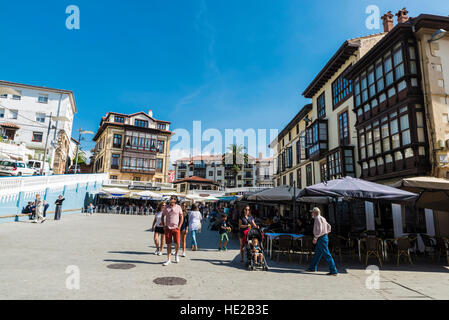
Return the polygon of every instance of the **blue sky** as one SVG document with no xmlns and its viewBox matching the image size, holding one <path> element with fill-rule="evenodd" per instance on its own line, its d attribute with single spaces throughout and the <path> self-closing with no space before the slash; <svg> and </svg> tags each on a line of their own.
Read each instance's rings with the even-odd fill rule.
<svg viewBox="0 0 449 320">
<path fill-rule="evenodd" d="M 101 118 L 109 111 L 128 113 L 153 109 L 154 118 L 171 121 L 173 129 L 180 128 L 191 130 L 193 120 L 201 120 L 203 129 L 212 128 L 223 130 L 227 128 L 282 129 L 307 101 L 300 95 L 344 40 L 382 31 L 365 28 L 365 10 L 368 5 L 378 5 L 382 14 L 390 10 L 394 13 L 405 6 L 413 17 L 423 12 L 449 16 L 449 0 L 367 1 L 362 0 L 316 1 L 284 0 L 183 0 L 161 1 L 150 0 L 108 1 L 93 0 L 49 1 L 3 1 L 0 13 L 0 25 L 2 32 L 2 58 L 1 79 L 11 81 L 74 90 L 79 112 L 75 117 L 73 137 L 78 128 L 96 131 Z M 81 15 L 81 30 L 69 30 L 65 27 L 66 7 L 71 4 L 78 5 Z M 84 148 L 93 148 L 93 142 L 85 141 Z"/>
</svg>

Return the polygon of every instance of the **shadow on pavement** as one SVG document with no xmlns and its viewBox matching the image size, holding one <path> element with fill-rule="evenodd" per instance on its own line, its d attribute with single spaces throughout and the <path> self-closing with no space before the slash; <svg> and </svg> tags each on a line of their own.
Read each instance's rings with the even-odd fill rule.
<svg viewBox="0 0 449 320">
<path fill-rule="evenodd" d="M 129 260 L 111 259 L 106 259 L 102 261 L 108 262 L 119 263 L 123 263 L 140 264 L 151 264 L 160 265 L 163 263 L 161 262 L 152 262 L 136 260 Z"/>
<path fill-rule="evenodd" d="M 121 254 L 136 255 L 149 255 L 153 253 L 148 252 L 129 251 L 110 251 L 107 253 L 117 253 Z"/>
</svg>

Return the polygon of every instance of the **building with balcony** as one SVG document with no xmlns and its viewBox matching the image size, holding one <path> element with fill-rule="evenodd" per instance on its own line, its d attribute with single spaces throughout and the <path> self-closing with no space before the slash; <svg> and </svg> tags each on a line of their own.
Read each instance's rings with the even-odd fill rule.
<svg viewBox="0 0 449 320">
<path fill-rule="evenodd" d="M 223 164 L 223 155 L 202 155 L 178 159 L 173 165 L 175 169 L 175 176 L 177 180 L 188 178 L 193 176 L 214 181 L 222 188 L 233 188 L 256 187 L 260 183 L 263 187 L 264 184 L 272 184 L 272 169 L 267 171 L 265 169 L 273 166 L 273 159 L 263 159 L 260 154 L 258 159 L 248 155 L 248 164 L 242 165 L 236 176 L 232 165 Z M 263 178 L 258 175 L 263 173 Z"/>
<path fill-rule="evenodd" d="M 93 139 L 97 143 L 94 152 L 93 167 L 94 172 L 107 172 L 110 179 L 141 181 L 149 181 L 165 183 L 168 181 L 168 173 L 170 140 L 172 133 L 170 130 L 170 122 L 154 119 L 151 109 L 148 113 L 140 112 L 128 115 L 113 112 L 109 112 L 106 116 L 102 118 L 98 131 Z"/>
<path fill-rule="evenodd" d="M 45 146 L 47 141 L 47 135 L 49 126 L 50 116 L 61 118 L 64 117 L 66 121 L 52 121 L 48 136 L 47 151 L 47 159 L 45 159 L 49 163 L 55 174 L 64 174 L 70 162 L 69 155 L 69 148 L 72 130 L 74 116 L 77 111 L 74 95 L 72 91 L 18 83 L 6 81 L 0 81 L 0 86 L 10 88 L 16 91 L 18 94 L 6 94 L 0 95 L 0 135 L 3 140 L 11 144 L 23 144 L 29 149 L 33 150 L 34 154 L 32 158 L 38 160 L 44 160 Z"/>
</svg>

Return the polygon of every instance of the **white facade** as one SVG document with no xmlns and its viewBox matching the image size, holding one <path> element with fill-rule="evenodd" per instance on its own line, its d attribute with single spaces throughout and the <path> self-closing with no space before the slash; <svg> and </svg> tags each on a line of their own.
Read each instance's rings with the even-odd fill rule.
<svg viewBox="0 0 449 320">
<path fill-rule="evenodd" d="M 43 159 L 44 152 L 48 129 L 50 114 L 54 117 L 66 117 L 68 121 L 52 121 L 52 126 L 57 127 L 50 130 L 48 142 L 47 158 L 53 165 L 54 154 L 58 144 L 58 133 L 64 132 L 68 141 L 71 137 L 74 114 L 77 112 L 73 92 L 65 90 L 53 89 L 4 81 L 0 81 L 0 86 L 11 88 L 21 94 L 17 96 L 9 94 L 0 96 L 0 126 L 3 124 L 12 124 L 19 127 L 15 132 L 13 138 L 14 142 L 19 143 L 24 143 L 29 148 L 35 150 L 35 158 L 41 160 Z M 6 136 L 7 127 L 0 127 L 2 136 Z"/>
</svg>

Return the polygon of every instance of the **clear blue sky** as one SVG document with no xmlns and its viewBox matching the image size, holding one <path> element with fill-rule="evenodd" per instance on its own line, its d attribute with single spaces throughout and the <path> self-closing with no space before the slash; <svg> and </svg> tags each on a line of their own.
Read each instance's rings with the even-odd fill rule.
<svg viewBox="0 0 449 320">
<path fill-rule="evenodd" d="M 112 0 L 28 1 L 2 1 L 0 16 L 2 66 L 0 79 L 37 85 L 74 90 L 79 113 L 75 117 L 73 137 L 77 136 L 75 130 L 81 128 L 96 131 L 101 118 L 109 111 L 130 113 L 153 108 L 155 118 L 172 121 L 173 128 L 192 129 L 192 120 L 201 120 L 203 128 L 282 129 L 307 101 L 300 94 L 344 40 L 382 31 L 365 28 L 365 8 L 370 4 L 378 5 L 382 14 L 389 10 L 395 13 L 405 5 L 413 17 L 421 13 L 449 15 L 449 0 L 367 1 L 362 0 L 316 1 L 284 0 L 174 0 L 170 1 L 150 0 Z M 72 4 L 78 5 L 81 12 L 81 30 L 69 30 L 65 28 L 66 7 Z M 86 148 L 93 148 L 93 142 L 84 144 Z"/>
</svg>

